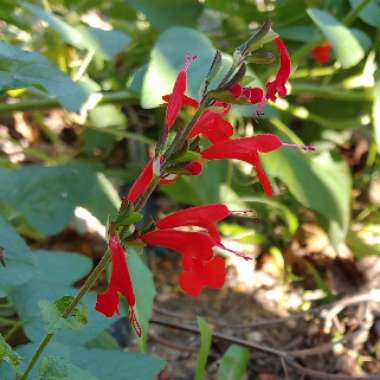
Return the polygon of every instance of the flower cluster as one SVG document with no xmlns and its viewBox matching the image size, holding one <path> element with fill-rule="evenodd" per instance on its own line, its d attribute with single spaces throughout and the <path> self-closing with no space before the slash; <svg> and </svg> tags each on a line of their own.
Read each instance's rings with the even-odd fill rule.
<svg viewBox="0 0 380 380">
<path fill-rule="evenodd" d="M 231 76 L 226 78 L 215 91 L 205 92 L 200 102 L 186 95 L 187 81 L 187 72 L 191 64 L 196 60 L 196 56 L 187 55 L 183 66 L 178 73 L 171 93 L 162 97 L 166 104 L 165 125 L 153 158 L 149 160 L 131 187 L 121 206 L 124 217 L 111 223 L 111 237 L 109 243 L 112 261 L 112 273 L 108 289 L 98 296 L 96 309 L 107 316 L 111 316 L 118 312 L 118 293 L 122 295 L 128 303 L 130 320 L 138 336 L 141 331 L 134 312 L 135 299 L 132 283 L 123 248 L 120 242 L 118 232 L 123 234 L 126 240 L 133 240 L 142 243 L 164 247 L 180 253 L 182 269 L 178 281 L 180 286 L 185 293 L 193 297 L 198 296 L 204 287 L 219 288 L 223 286 L 226 274 L 226 268 L 224 258 L 215 254 L 215 248 L 228 250 L 222 243 L 216 224 L 233 213 L 224 204 L 212 204 L 192 207 L 177 211 L 147 226 L 141 232 L 133 228 L 129 235 L 120 220 L 131 220 L 131 214 L 135 216 L 152 190 L 158 183 L 165 184 L 175 181 L 178 175 L 198 175 L 208 160 L 231 159 L 243 161 L 251 165 L 255 169 L 257 177 L 266 195 L 272 196 L 273 192 L 271 184 L 261 163 L 260 155 L 283 148 L 301 148 L 308 151 L 312 148 L 282 142 L 278 137 L 272 134 L 259 134 L 249 137 L 234 138 L 234 128 L 226 119 L 232 104 L 257 104 L 257 110 L 262 110 L 267 101 L 276 101 L 277 97 L 287 95 L 285 84 L 289 78 L 291 67 L 290 57 L 284 44 L 280 37 L 275 36 L 274 40 L 279 56 L 279 67 L 273 80 L 266 83 L 265 89 L 257 87 L 244 87 L 240 83 L 245 71 L 244 54 L 240 54 L 244 59 L 231 68 Z M 195 109 L 195 115 L 188 127 L 178 131 L 173 141 L 174 147 L 166 149 L 167 138 L 173 127 L 181 110 L 185 106 Z M 203 136 L 208 142 L 208 147 L 201 147 L 199 135 Z M 218 97 L 220 93 L 228 94 L 226 98 Z M 218 60 L 214 59 L 210 72 Z M 230 250 L 247 260 L 245 256 Z"/>
</svg>

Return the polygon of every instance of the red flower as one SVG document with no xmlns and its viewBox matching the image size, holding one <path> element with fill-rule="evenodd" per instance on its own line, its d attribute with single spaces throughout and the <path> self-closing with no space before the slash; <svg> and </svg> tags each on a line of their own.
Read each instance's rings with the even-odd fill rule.
<svg viewBox="0 0 380 380">
<path fill-rule="evenodd" d="M 179 112 L 184 104 L 191 104 L 193 107 L 195 104 L 192 99 L 185 96 L 186 89 L 187 83 L 187 72 L 188 68 L 192 62 L 196 59 L 196 56 L 187 55 L 185 61 L 185 62 L 178 75 L 175 82 L 172 93 L 169 97 L 167 106 L 166 111 L 165 120 L 165 124 L 166 128 L 170 129 L 173 125 L 177 117 Z"/>
<path fill-rule="evenodd" d="M 203 158 L 211 160 L 214 159 L 236 159 L 244 161 L 251 164 L 255 167 L 258 178 L 266 194 L 270 197 L 273 193 L 271 185 L 264 171 L 259 157 L 259 153 L 264 152 L 269 152 L 277 149 L 282 146 L 282 142 L 275 135 L 267 134 L 262 134 L 260 135 L 256 135 L 252 137 L 242 138 L 221 142 L 210 147 L 201 152 Z"/>
<path fill-rule="evenodd" d="M 151 158 L 147 163 L 142 170 L 140 174 L 132 185 L 126 198 L 128 201 L 133 202 L 144 192 L 149 185 L 152 180 L 153 176 L 153 160 L 155 159 Z"/>
<path fill-rule="evenodd" d="M 265 97 L 275 102 L 277 94 L 282 97 L 286 96 L 287 92 L 285 86 L 285 85 L 289 78 L 291 69 L 291 64 L 289 55 L 287 50 L 283 42 L 280 37 L 276 37 L 274 41 L 275 41 L 280 57 L 280 64 L 279 69 L 274 80 L 266 83 L 267 92 Z"/>
<path fill-rule="evenodd" d="M 329 62 L 330 58 L 330 52 L 332 47 L 329 41 L 325 41 L 315 46 L 312 51 L 312 55 L 315 61 L 320 64 L 325 64 Z"/>
<path fill-rule="evenodd" d="M 263 90 L 262 89 L 258 87 L 246 88 L 243 87 L 239 84 L 234 84 L 227 89 L 237 98 L 241 97 L 245 97 L 251 104 L 255 104 L 259 103 L 263 100 L 264 96 Z"/>
<path fill-rule="evenodd" d="M 231 124 L 225 120 L 223 118 L 221 114 L 206 110 L 197 121 L 190 132 L 188 138 L 190 139 L 202 133 L 204 137 L 212 143 L 215 143 L 229 139 L 229 137 L 233 135 L 233 128 Z"/>
<path fill-rule="evenodd" d="M 178 279 L 180 287 L 182 288 L 184 292 L 193 297 L 198 296 L 204 286 L 217 289 L 222 287 L 225 280 L 226 272 L 225 261 L 219 255 L 207 261 L 202 261 L 198 259 L 193 259 L 191 265 L 180 274 Z"/>
<path fill-rule="evenodd" d="M 184 231 L 172 229 L 160 229 L 146 233 L 140 236 L 140 239 L 147 244 L 157 245 L 174 250 L 182 254 L 182 261 L 184 266 L 194 258 L 201 260 L 209 260 L 213 257 L 213 253 L 212 249 L 215 245 L 215 241 L 208 235 L 202 232 Z"/>
<path fill-rule="evenodd" d="M 198 108 L 199 106 L 199 102 L 196 100 L 192 98 L 185 95 L 183 95 L 182 101 L 182 105 L 189 106 L 194 108 Z M 169 94 L 162 96 L 162 98 L 168 104 L 172 96 L 172 94 Z"/>
<path fill-rule="evenodd" d="M 129 318 L 132 326 L 138 336 L 141 336 L 141 329 L 134 312 L 135 298 L 132 282 L 128 268 L 123 248 L 117 236 L 113 235 L 109 242 L 109 247 L 111 252 L 112 266 L 111 276 L 108 289 L 105 292 L 98 295 L 95 309 L 108 317 L 112 317 L 115 313 L 119 314 L 118 306 L 119 300 L 119 293 L 125 298 L 129 306 Z"/>
<path fill-rule="evenodd" d="M 213 238 L 216 243 L 220 243 L 220 235 L 215 225 L 218 222 L 226 218 L 231 213 L 226 206 L 222 204 L 210 204 L 187 208 L 173 213 L 164 218 L 159 220 L 156 226 L 160 229 L 174 228 L 184 226 L 197 226 L 206 229 L 211 237 Z"/>
</svg>

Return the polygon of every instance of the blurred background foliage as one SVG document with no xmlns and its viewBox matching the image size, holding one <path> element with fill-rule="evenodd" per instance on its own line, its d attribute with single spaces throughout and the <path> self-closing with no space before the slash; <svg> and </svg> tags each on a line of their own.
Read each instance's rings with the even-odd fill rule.
<svg viewBox="0 0 380 380">
<path fill-rule="evenodd" d="M 274 198 L 265 197 L 254 175 L 243 165 L 230 162 L 210 162 L 199 177 L 183 177 L 173 184 L 162 186 L 146 212 L 163 213 L 181 206 L 222 202 L 235 209 L 254 208 L 258 219 L 229 220 L 220 226 L 224 236 L 242 249 L 254 251 L 256 272 L 268 270 L 274 277 L 304 291 L 319 290 L 321 302 L 379 285 L 369 283 L 362 269 L 368 260 L 380 255 L 380 179 L 379 175 L 380 129 L 380 2 L 376 0 L 281 0 L 277 1 L 233 0 L 80 0 L 3 0 L 0 9 L 0 91 L 0 244 L 4 251 L 6 267 L 0 267 L 0 327 L 7 340 L 14 345 L 31 341 L 19 351 L 26 358 L 44 331 L 39 302 L 74 293 L 73 284 L 85 276 L 102 254 L 104 229 L 108 216 L 118 210 L 119 194 L 124 194 L 145 162 L 162 126 L 164 113 L 161 96 L 169 92 L 187 51 L 199 57 L 189 70 L 188 95 L 199 99 L 200 87 L 216 49 L 222 50 L 225 66 L 230 61 L 233 50 L 269 17 L 288 48 L 293 64 L 288 97 L 267 105 L 263 115 L 256 117 L 254 106 L 235 106 L 228 117 L 240 137 L 261 132 L 272 132 L 291 142 L 314 144 L 318 150 L 313 154 L 284 150 L 264 155 L 263 160 L 275 190 Z M 80 333 L 65 330 L 48 350 L 49 356 L 64 352 L 73 364 L 59 364 L 84 379 L 89 375 L 76 371 L 85 361 L 116 346 L 98 335 L 115 320 L 107 320 L 93 313 L 94 294 L 84 301 L 88 306 L 89 322 Z M 123 371 L 141 371 L 140 359 L 147 373 L 138 378 L 150 378 L 164 366 L 162 361 L 152 357 L 120 351 L 89 372 L 101 380 L 106 378 L 119 379 L 112 371 L 117 355 L 125 355 Z M 151 276 L 140 254 L 131 257 L 140 299 L 145 299 L 137 309 L 146 327 L 151 316 L 155 291 Z M 247 351 L 232 345 L 221 363 L 219 378 L 232 366 L 235 374 L 245 373 Z M 277 70 L 275 65 L 249 65 L 249 82 L 260 86 Z M 327 40 L 332 47 L 328 63 L 320 64 L 313 59 L 312 48 Z M 40 373 L 58 364 L 47 359 L 41 366 Z M 183 110 L 178 126 L 191 116 L 189 110 Z M 204 371 L 198 361 L 197 374 L 201 378 Z M 163 270 L 156 266 L 153 275 Z M 145 343 L 139 348 L 146 353 Z"/>
</svg>

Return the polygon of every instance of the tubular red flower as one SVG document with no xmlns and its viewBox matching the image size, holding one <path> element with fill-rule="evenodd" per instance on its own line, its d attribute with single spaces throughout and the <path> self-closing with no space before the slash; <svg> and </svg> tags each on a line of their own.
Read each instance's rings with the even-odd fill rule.
<svg viewBox="0 0 380 380">
<path fill-rule="evenodd" d="M 220 235 L 214 224 L 226 218 L 231 213 L 226 206 L 222 204 L 209 204 L 200 206 L 192 207 L 177 211 L 161 219 L 157 223 L 157 228 L 162 229 L 174 228 L 184 226 L 197 226 L 203 228 L 205 228 L 216 243 L 221 243 Z"/>
<path fill-rule="evenodd" d="M 325 64 L 329 62 L 330 58 L 330 52 L 332 47 L 329 41 L 325 41 L 315 46 L 312 51 L 312 55 L 315 61 L 319 64 Z"/>
<path fill-rule="evenodd" d="M 221 288 L 224 284 L 226 273 L 225 261 L 219 255 L 207 261 L 202 261 L 195 259 L 192 260 L 192 264 L 189 270 L 182 271 L 178 280 L 180 286 L 184 292 L 193 297 L 198 296 L 202 290 L 203 287 L 207 286 L 216 289 Z"/>
<path fill-rule="evenodd" d="M 270 134 L 263 134 L 259 135 L 256 135 L 252 137 L 242 138 L 221 142 L 212 146 L 201 152 L 202 157 L 209 160 L 216 159 L 237 159 L 252 164 L 256 170 L 258 178 L 265 192 L 269 196 L 273 195 L 272 188 L 263 168 L 259 157 L 259 153 L 264 152 L 269 152 L 277 149 L 281 147 L 282 143 L 277 136 Z"/>
<path fill-rule="evenodd" d="M 208 260 L 212 258 L 213 254 L 212 248 L 215 246 L 215 241 L 208 235 L 202 232 L 184 231 L 169 229 L 158 229 L 160 230 L 151 231 L 140 236 L 140 239 L 147 244 L 157 245 L 174 250 L 182 254 L 182 258 L 184 267 L 190 258 L 197 258 L 200 260 Z"/>
<path fill-rule="evenodd" d="M 166 110 L 165 120 L 165 124 L 166 128 L 170 129 L 173 125 L 184 103 L 184 98 L 186 90 L 187 83 L 187 72 L 188 68 L 192 62 L 196 59 L 196 56 L 192 56 L 188 55 L 186 57 L 184 65 L 181 69 L 175 81 L 172 93 L 169 98 Z M 192 99 L 186 97 L 185 101 Z"/>
<path fill-rule="evenodd" d="M 126 198 L 128 201 L 133 202 L 145 191 L 151 181 L 153 177 L 153 159 L 152 157 L 147 163 L 142 170 L 140 174 L 132 185 Z"/>
<path fill-rule="evenodd" d="M 286 96 L 287 92 L 285 86 L 285 85 L 289 78 L 291 69 L 291 63 L 289 55 L 286 47 L 280 37 L 276 37 L 274 41 L 277 47 L 280 57 L 280 64 L 279 69 L 274 80 L 266 83 L 267 92 L 265 97 L 275 102 L 277 94 L 282 97 Z"/>
<path fill-rule="evenodd" d="M 134 311 L 135 297 L 131 277 L 128 268 L 123 248 L 117 236 L 113 235 L 109 241 L 109 247 L 111 252 L 112 266 L 111 276 L 108 289 L 105 292 L 98 295 L 95 309 L 108 317 L 112 317 L 115 313 L 119 314 L 118 306 L 119 300 L 118 292 L 126 299 L 129 306 L 129 316 L 132 326 L 138 336 L 141 336 L 141 330 Z"/>
<path fill-rule="evenodd" d="M 211 111 L 205 111 L 197 121 L 191 130 L 187 138 L 190 139 L 202 133 L 204 137 L 212 143 L 215 143 L 229 139 L 229 137 L 233 135 L 233 128 L 231 124 L 225 120 L 224 120 L 222 115 Z"/>
</svg>

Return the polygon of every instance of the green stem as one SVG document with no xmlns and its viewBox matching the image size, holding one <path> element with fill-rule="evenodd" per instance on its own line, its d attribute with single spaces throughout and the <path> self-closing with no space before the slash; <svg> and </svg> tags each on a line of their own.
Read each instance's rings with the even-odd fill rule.
<svg viewBox="0 0 380 380">
<path fill-rule="evenodd" d="M 17 323 L 17 321 L 13 320 L 12 320 L 5 318 L 0 317 L 0 325 L 13 325 Z"/>
<path fill-rule="evenodd" d="M 362 10 L 369 4 L 371 0 L 362 0 L 356 7 L 352 8 L 350 12 L 343 18 L 342 23 L 346 25 L 346 26 L 350 26 L 355 20 L 359 15 Z"/>
<path fill-rule="evenodd" d="M 111 256 L 109 251 L 107 250 L 97 265 L 91 273 L 87 278 L 85 282 L 82 286 L 77 294 L 72 301 L 65 310 L 62 315 L 63 318 L 68 318 L 86 293 L 93 285 L 101 273 L 105 268 L 109 261 Z M 46 347 L 54 336 L 54 333 L 48 333 L 42 340 L 33 355 L 23 374 L 19 378 L 19 380 L 26 380 L 28 376 L 37 362 Z"/>
<path fill-rule="evenodd" d="M 15 332 L 21 327 L 22 327 L 22 323 L 21 321 L 17 321 L 7 332 L 4 336 L 4 338 L 7 342 Z"/>
<path fill-rule="evenodd" d="M 54 98 L 46 98 L 42 99 L 32 99 L 20 101 L 16 103 L 0 104 L 0 113 L 10 113 L 18 111 L 43 110 L 62 107 L 58 100 Z M 119 91 L 121 92 L 104 93 L 98 104 L 125 103 L 136 104 L 138 101 L 137 97 L 136 97 L 128 91 Z"/>
</svg>

